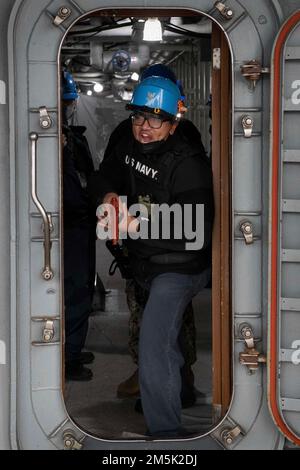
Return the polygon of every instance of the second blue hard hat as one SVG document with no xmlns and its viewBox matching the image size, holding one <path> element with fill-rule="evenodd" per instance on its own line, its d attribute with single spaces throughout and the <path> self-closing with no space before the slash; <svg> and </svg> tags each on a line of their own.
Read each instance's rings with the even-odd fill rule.
<svg viewBox="0 0 300 470">
<path fill-rule="evenodd" d="M 66 70 L 63 74 L 62 94 L 62 98 L 67 101 L 76 100 L 79 96 L 76 84 L 73 77 L 71 73 L 67 71 Z"/>
<path fill-rule="evenodd" d="M 141 75 L 141 81 L 145 80 L 147 78 L 154 76 L 156 76 L 169 79 L 170 80 L 174 83 L 177 84 L 177 80 L 175 75 L 173 71 L 167 66 L 163 64 L 154 64 L 149 66 L 145 69 L 144 70 Z"/>
<path fill-rule="evenodd" d="M 178 87 L 174 82 L 169 79 L 158 76 L 150 76 L 142 81 L 135 89 L 133 95 L 131 102 L 127 106 L 128 109 L 143 109 L 158 115 L 162 115 L 166 114 L 172 117 L 176 117 L 181 99 L 181 95 Z"/>
<path fill-rule="evenodd" d="M 184 102 L 185 98 L 183 87 L 181 81 L 177 79 L 175 74 L 171 68 L 164 64 L 163 64 L 157 63 L 159 64 L 154 64 L 149 66 L 145 69 L 144 70 L 141 75 L 141 81 L 149 77 L 156 76 L 166 78 L 170 80 L 175 84 L 177 85 L 181 94 L 181 98 Z"/>
</svg>

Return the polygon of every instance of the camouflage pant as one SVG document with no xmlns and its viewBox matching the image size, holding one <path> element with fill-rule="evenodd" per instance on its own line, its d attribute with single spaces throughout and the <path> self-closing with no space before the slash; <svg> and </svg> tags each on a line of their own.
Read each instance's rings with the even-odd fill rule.
<svg viewBox="0 0 300 470">
<path fill-rule="evenodd" d="M 138 349 L 140 322 L 145 304 L 146 305 L 149 293 L 133 280 L 126 280 L 126 288 L 127 302 L 130 313 L 129 324 L 129 350 L 135 364 L 138 364 Z M 183 318 L 183 322 L 179 340 L 181 350 L 185 360 L 185 365 L 191 365 L 195 363 L 197 359 L 196 354 L 196 333 L 192 303 L 191 301 L 186 308 Z"/>
</svg>

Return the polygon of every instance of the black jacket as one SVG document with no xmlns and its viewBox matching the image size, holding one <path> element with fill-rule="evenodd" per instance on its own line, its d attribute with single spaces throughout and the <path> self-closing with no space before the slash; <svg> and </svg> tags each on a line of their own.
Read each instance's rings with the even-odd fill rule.
<svg viewBox="0 0 300 470">
<path fill-rule="evenodd" d="M 183 119 L 179 121 L 176 131 L 176 135 L 180 135 L 180 138 L 184 140 L 194 147 L 197 148 L 197 152 L 200 158 L 207 160 L 208 158 L 206 154 L 205 149 L 203 145 L 201 135 L 197 128 L 189 119 Z M 129 137 L 133 137 L 132 130 L 132 122 L 130 117 L 123 121 L 115 128 L 110 137 L 104 154 L 103 160 L 105 160 L 113 151 L 115 147 L 125 136 Z"/>
<path fill-rule="evenodd" d="M 192 242 L 183 236 L 180 240 L 173 238 L 171 221 L 171 235 L 170 239 L 127 240 L 123 242 L 128 246 L 129 255 L 133 261 L 135 271 L 141 270 L 145 273 L 154 269 L 156 273 L 168 271 L 190 273 L 198 272 L 209 266 L 211 257 L 211 236 L 213 217 L 212 175 L 208 160 L 199 151 L 199 146 L 192 144 L 176 130 L 175 134 L 169 137 L 165 143 L 155 153 L 143 154 L 139 146 L 135 141 L 131 132 L 124 135 L 109 153 L 100 166 L 99 171 L 93 181 L 94 195 L 94 202 L 99 204 L 106 192 L 115 192 L 128 198 L 128 206 L 138 202 L 149 202 L 153 204 L 191 204 L 193 209 L 192 216 L 195 229 L 196 204 L 204 204 L 205 234 L 203 248 L 197 251 L 191 250 L 187 253 L 186 242 Z"/>
<path fill-rule="evenodd" d="M 88 197 L 87 186 L 87 182 L 93 172 L 94 168 L 92 158 L 87 141 L 84 135 L 86 128 L 82 126 L 63 126 L 63 133 L 66 139 L 66 144 L 63 150 L 63 190 L 64 212 L 64 224 L 65 228 L 76 227 L 90 223 L 91 218 L 95 219 L 95 213 L 91 208 Z"/>
</svg>

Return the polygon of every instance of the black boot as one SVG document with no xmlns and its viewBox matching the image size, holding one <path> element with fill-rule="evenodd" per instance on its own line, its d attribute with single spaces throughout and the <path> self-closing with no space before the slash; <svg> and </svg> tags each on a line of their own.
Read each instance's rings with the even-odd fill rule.
<svg viewBox="0 0 300 470">
<path fill-rule="evenodd" d="M 70 361 L 66 363 L 65 368 L 65 376 L 66 380 L 77 381 L 88 381 L 92 379 L 93 375 L 92 371 L 88 368 L 84 367 L 79 361 Z"/>
<path fill-rule="evenodd" d="M 92 363 L 95 359 L 95 355 L 92 352 L 88 351 L 82 351 L 80 354 L 80 358 L 79 360 L 81 364 L 88 364 Z"/>
</svg>

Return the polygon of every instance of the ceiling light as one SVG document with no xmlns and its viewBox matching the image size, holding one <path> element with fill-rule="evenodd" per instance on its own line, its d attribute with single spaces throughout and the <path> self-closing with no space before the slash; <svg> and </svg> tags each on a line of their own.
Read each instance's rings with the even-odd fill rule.
<svg viewBox="0 0 300 470">
<path fill-rule="evenodd" d="M 131 80 L 133 81 L 137 81 L 135 82 L 139 81 L 139 74 L 135 72 L 133 72 L 131 76 Z"/>
<path fill-rule="evenodd" d="M 162 39 L 162 27 L 161 22 L 157 19 L 159 18 L 149 18 L 145 23 L 143 36 L 143 40 L 146 41 L 161 41 Z"/>
<path fill-rule="evenodd" d="M 104 86 L 100 83 L 95 83 L 94 87 L 94 91 L 98 93 L 100 93 L 104 90 Z"/>
<path fill-rule="evenodd" d="M 133 91 L 129 90 L 124 90 L 120 95 L 123 101 L 129 101 L 131 100 L 133 95 Z"/>
</svg>

